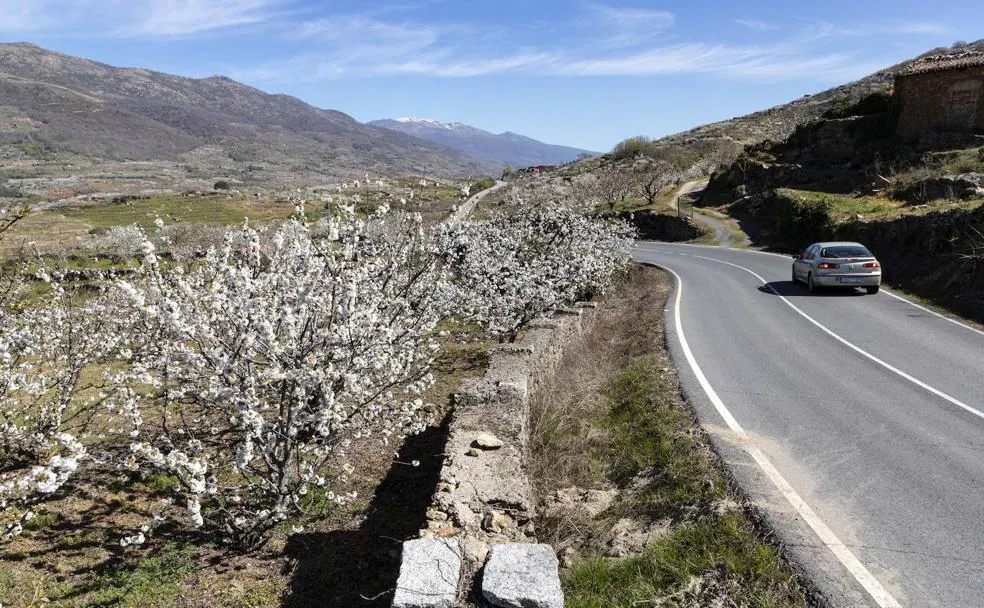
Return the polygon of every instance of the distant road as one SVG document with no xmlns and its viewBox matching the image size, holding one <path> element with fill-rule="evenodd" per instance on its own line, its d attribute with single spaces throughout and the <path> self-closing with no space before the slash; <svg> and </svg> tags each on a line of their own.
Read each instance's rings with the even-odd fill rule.
<svg viewBox="0 0 984 608">
<path fill-rule="evenodd" d="M 830 292 L 814 296 L 790 281 L 791 259 L 754 251 L 639 241 L 634 259 L 668 268 L 679 278 L 677 301 L 670 299 L 666 318 L 668 339 L 683 387 L 722 454 L 749 495 L 779 530 L 780 536 L 835 606 L 864 606 L 930 608 L 978 608 L 984 605 L 984 332 L 947 319 L 884 290 L 878 295 Z"/>
<path fill-rule="evenodd" d="M 500 189 L 508 184 L 504 181 L 498 180 L 494 185 L 473 195 L 459 206 L 451 218 L 451 223 L 456 223 L 461 221 L 469 216 L 480 201 L 490 193 Z"/>
<path fill-rule="evenodd" d="M 715 217 L 709 213 L 697 209 L 693 209 L 693 218 L 699 222 L 707 226 L 712 231 L 712 237 L 717 245 L 724 247 L 731 247 L 737 245 L 745 245 L 749 244 L 746 238 L 737 243 L 735 240 L 736 235 L 733 231 L 729 229 L 721 219 Z M 678 198 L 704 189 L 707 185 L 707 180 L 696 180 L 685 183 L 678 189 L 671 202 L 675 205 Z"/>
</svg>

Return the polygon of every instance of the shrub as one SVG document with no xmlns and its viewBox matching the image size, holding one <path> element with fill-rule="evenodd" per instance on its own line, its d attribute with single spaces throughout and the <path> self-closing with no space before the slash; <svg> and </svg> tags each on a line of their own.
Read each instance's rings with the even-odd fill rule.
<svg viewBox="0 0 984 608">
<path fill-rule="evenodd" d="M 643 136 L 635 136 L 618 143 L 613 149 L 612 154 L 616 160 L 621 160 L 647 154 L 653 143 L 650 138 Z"/>
<path fill-rule="evenodd" d="M 212 188 L 215 190 L 230 190 L 230 183 L 224 180 L 216 181 Z"/>
<path fill-rule="evenodd" d="M 879 91 L 865 97 L 856 102 L 841 103 L 823 113 L 823 118 L 830 119 L 841 119 L 851 117 L 875 114 L 887 112 L 891 109 L 893 97 L 889 92 L 883 91 Z"/>
<path fill-rule="evenodd" d="M 491 178 L 484 178 L 473 183 L 469 188 L 470 194 L 474 194 L 486 189 L 493 187 L 495 184 L 495 180 Z"/>
</svg>

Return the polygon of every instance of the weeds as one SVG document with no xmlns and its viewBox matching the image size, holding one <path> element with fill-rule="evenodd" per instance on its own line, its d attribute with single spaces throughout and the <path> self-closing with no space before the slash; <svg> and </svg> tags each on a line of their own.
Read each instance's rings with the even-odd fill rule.
<svg viewBox="0 0 984 608">
<path fill-rule="evenodd" d="M 181 583 L 184 576 L 195 569 L 195 565 L 191 558 L 195 551 L 190 547 L 171 545 L 165 547 L 158 556 L 141 559 L 133 568 L 122 568 L 104 576 L 98 585 L 100 589 L 89 596 L 87 605 L 91 606 L 128 608 L 133 607 L 160 607 L 173 606 L 181 591 Z"/>
<path fill-rule="evenodd" d="M 644 555 L 616 561 L 598 557 L 589 559 L 575 567 L 565 578 L 565 605 L 571 608 L 612 608 L 648 605 L 681 607 L 688 606 L 732 606 L 773 608 L 805 605 L 794 574 L 785 569 L 776 549 L 760 540 L 748 520 L 739 512 L 709 517 L 677 527 L 671 534 L 652 543 Z"/>
<path fill-rule="evenodd" d="M 655 356 L 647 354 L 612 379 L 607 388 L 610 410 L 604 422 L 612 437 L 610 474 L 614 481 L 623 486 L 642 474 L 646 474 L 647 482 L 642 490 L 623 505 L 623 510 L 654 519 L 669 518 L 677 520 L 693 512 L 704 513 L 710 511 L 715 503 L 725 497 L 726 480 L 717 468 L 692 416 L 679 402 L 675 384 L 657 365 Z"/>
</svg>

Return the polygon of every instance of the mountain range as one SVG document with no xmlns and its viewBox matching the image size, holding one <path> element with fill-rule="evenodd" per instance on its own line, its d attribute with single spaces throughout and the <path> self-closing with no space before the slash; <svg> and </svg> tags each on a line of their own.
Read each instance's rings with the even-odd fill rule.
<svg viewBox="0 0 984 608">
<path fill-rule="evenodd" d="M 349 175 L 366 171 L 383 174 L 476 175 L 498 172 L 500 165 L 490 160 L 472 158 L 454 149 L 389 129 L 364 124 L 341 112 L 316 108 L 291 96 L 269 94 L 225 77 L 187 78 L 137 68 L 120 68 L 51 51 L 26 43 L 0 44 L 0 147 L 7 147 L 0 158 L 8 158 L 19 148 L 51 154 L 66 153 L 87 158 L 139 161 L 165 160 L 188 164 L 202 169 L 247 163 L 269 172 Z"/>
<path fill-rule="evenodd" d="M 525 136 L 510 132 L 496 134 L 461 123 L 443 123 L 432 119 L 410 118 L 374 120 L 368 124 L 389 129 L 452 148 L 475 158 L 517 168 L 535 165 L 556 165 L 571 161 L 584 156 L 597 154 L 596 152 L 564 146 L 548 144 Z"/>
</svg>

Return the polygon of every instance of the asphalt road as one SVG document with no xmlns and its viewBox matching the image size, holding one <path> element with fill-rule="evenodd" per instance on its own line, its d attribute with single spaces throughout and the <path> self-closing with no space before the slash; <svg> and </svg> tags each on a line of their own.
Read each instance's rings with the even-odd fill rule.
<svg viewBox="0 0 984 608">
<path fill-rule="evenodd" d="M 452 216 L 451 221 L 455 223 L 459 222 L 468 217 L 473 211 L 479 202 L 489 194 L 506 186 L 508 183 L 498 179 L 494 185 L 473 195 L 461 204 L 455 211 Z"/>
<path fill-rule="evenodd" d="M 638 243 L 634 258 L 675 271 L 682 283 L 678 313 L 672 298 L 666 316 L 668 338 L 684 389 L 731 470 L 833 606 L 984 607 L 984 332 L 945 319 L 892 295 L 833 292 L 813 296 L 790 282 L 791 259 L 752 251 L 660 243 Z"/>
</svg>

